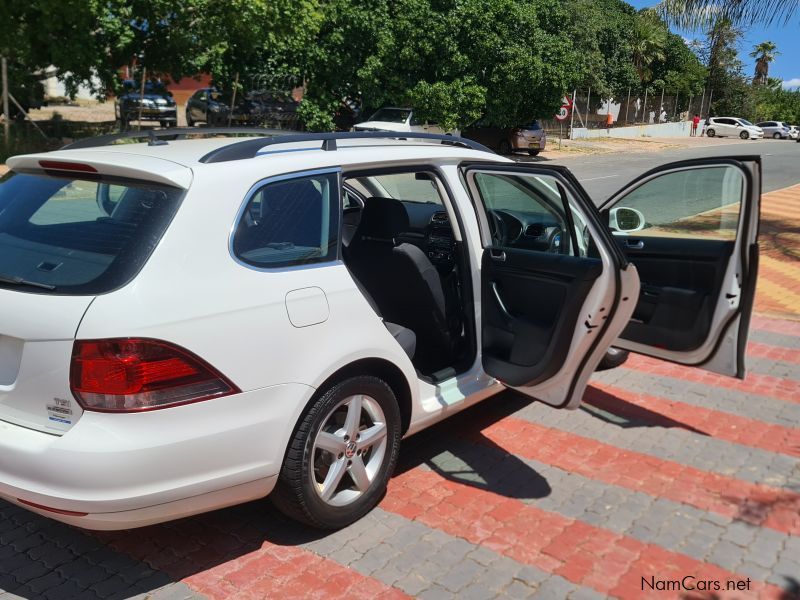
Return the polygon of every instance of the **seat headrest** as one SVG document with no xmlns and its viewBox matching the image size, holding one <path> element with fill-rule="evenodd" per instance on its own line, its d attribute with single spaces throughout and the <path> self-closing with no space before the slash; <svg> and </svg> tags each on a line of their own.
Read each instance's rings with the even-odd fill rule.
<svg viewBox="0 0 800 600">
<path fill-rule="evenodd" d="M 400 201 L 392 198 L 370 197 L 365 200 L 365 204 L 355 236 L 356 239 L 381 239 L 390 240 L 409 229 L 409 219 L 406 209 Z"/>
</svg>

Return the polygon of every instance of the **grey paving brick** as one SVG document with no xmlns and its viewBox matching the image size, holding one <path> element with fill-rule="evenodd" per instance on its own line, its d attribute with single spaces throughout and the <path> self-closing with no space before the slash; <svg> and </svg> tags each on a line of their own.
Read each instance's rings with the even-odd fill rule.
<svg viewBox="0 0 800 600">
<path fill-rule="evenodd" d="M 483 583 L 479 583 L 473 582 L 459 592 L 458 597 L 461 600 L 490 600 L 498 596 L 495 589 L 489 587 Z"/>
<path fill-rule="evenodd" d="M 194 591 L 183 583 L 177 582 L 165 586 L 152 591 L 146 594 L 147 600 L 203 600 L 205 596 Z"/>
<path fill-rule="evenodd" d="M 364 554 L 358 559 L 348 565 L 363 574 L 370 575 L 375 571 L 384 567 L 391 561 L 396 568 L 398 563 L 392 561 L 399 553 L 395 547 L 381 543 L 374 547 L 366 549 Z"/>
<path fill-rule="evenodd" d="M 480 573 L 484 571 L 485 567 L 467 558 L 458 563 L 436 580 L 442 586 L 453 592 L 458 592 L 476 579 Z"/>
<path fill-rule="evenodd" d="M 511 599 L 524 598 L 529 598 L 534 597 L 536 590 L 526 585 L 522 582 L 518 580 L 514 580 L 502 591 L 502 597 Z"/>
<path fill-rule="evenodd" d="M 430 581 L 416 573 L 410 573 L 405 576 L 397 580 L 393 585 L 411 596 L 417 596 L 422 592 L 432 585 Z"/>
<path fill-rule="evenodd" d="M 48 600 L 73 600 L 82 597 L 88 597 L 92 595 L 91 593 L 86 594 L 86 589 L 73 581 L 64 581 L 61 585 L 45 590 L 42 596 Z"/>
<path fill-rule="evenodd" d="M 457 597 L 454 594 L 443 587 L 436 584 L 435 583 L 418 595 L 421 600 L 449 600 Z"/>
<path fill-rule="evenodd" d="M 544 599 L 557 598 L 568 598 L 573 592 L 577 591 L 578 587 L 560 576 L 553 575 L 540 584 L 536 590 L 535 597 Z"/>
<path fill-rule="evenodd" d="M 708 557 L 709 561 L 722 567 L 732 571 L 736 569 L 737 565 L 742 562 L 746 553 L 744 549 L 726 540 L 720 540 L 714 547 Z"/>
</svg>

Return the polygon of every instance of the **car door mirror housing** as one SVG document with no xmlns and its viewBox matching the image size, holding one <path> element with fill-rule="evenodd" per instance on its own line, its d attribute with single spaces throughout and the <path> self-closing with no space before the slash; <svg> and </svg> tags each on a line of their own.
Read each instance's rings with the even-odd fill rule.
<svg viewBox="0 0 800 600">
<path fill-rule="evenodd" d="M 608 212 L 609 226 L 613 231 L 624 232 L 629 232 L 638 231 L 644 228 L 646 223 L 644 216 L 641 212 L 635 209 L 626 207 L 615 207 Z"/>
</svg>

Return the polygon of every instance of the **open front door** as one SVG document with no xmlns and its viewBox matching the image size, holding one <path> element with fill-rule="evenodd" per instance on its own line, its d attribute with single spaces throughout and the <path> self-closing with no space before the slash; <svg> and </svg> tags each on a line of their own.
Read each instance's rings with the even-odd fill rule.
<svg viewBox="0 0 800 600">
<path fill-rule="evenodd" d="M 745 348 L 754 298 L 758 264 L 757 236 L 759 219 L 761 165 L 759 157 L 733 157 L 696 160 L 665 165 L 642 176 L 609 200 L 602 208 L 620 247 L 638 270 L 641 282 L 640 295 L 632 318 L 614 346 L 678 363 L 695 366 L 718 373 L 743 378 L 745 373 Z"/>
<path fill-rule="evenodd" d="M 638 296 L 638 279 L 634 268 L 630 267 L 598 213 L 569 172 L 561 167 L 528 167 L 482 163 L 463 167 L 463 173 L 478 216 L 482 240 L 480 331 L 483 367 L 485 372 L 508 386 L 557 407 L 575 408 L 579 405 L 588 379 L 609 346 L 626 325 Z"/>
</svg>

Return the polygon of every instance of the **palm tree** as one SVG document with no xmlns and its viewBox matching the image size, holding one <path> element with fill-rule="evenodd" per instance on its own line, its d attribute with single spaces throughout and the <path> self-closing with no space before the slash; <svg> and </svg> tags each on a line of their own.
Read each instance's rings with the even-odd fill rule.
<svg viewBox="0 0 800 600">
<path fill-rule="evenodd" d="M 757 85 L 766 85 L 769 79 L 769 65 L 779 53 L 776 49 L 776 44 L 770 41 L 766 41 L 755 46 L 750 56 L 757 59 L 755 69 L 755 74 L 752 82 Z"/>
<path fill-rule="evenodd" d="M 705 29 L 717 19 L 726 18 L 737 25 L 750 24 L 756 22 L 768 25 L 778 21 L 787 23 L 796 16 L 800 16 L 800 0 L 661 0 L 658 6 L 659 12 L 673 23 L 681 27 L 695 29 Z"/>
<path fill-rule="evenodd" d="M 642 83 L 648 82 L 652 76 L 651 66 L 653 62 L 665 59 L 664 49 L 667 39 L 667 30 L 652 10 L 644 10 L 637 15 L 635 20 L 631 44 L 633 63 Z"/>
</svg>

